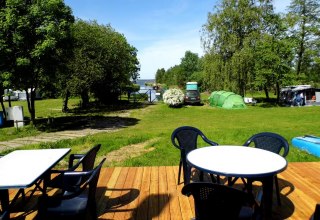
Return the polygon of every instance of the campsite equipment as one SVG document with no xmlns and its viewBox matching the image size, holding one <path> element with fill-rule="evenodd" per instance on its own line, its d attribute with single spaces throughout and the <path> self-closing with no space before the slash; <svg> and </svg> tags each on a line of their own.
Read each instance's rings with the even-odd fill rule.
<svg viewBox="0 0 320 220">
<path fill-rule="evenodd" d="M 221 108 L 230 109 L 245 109 L 246 107 L 246 106 L 242 97 L 232 92 L 220 91 L 216 91 L 212 92 L 209 98 L 209 100 L 210 106 L 221 107 Z"/>
</svg>

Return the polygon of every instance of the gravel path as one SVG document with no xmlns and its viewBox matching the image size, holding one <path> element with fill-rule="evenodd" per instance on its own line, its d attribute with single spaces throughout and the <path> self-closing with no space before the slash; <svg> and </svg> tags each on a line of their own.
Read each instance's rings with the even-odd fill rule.
<svg viewBox="0 0 320 220">
<path fill-rule="evenodd" d="M 60 140 L 69 139 L 73 139 L 90 135 L 102 132 L 111 132 L 119 129 L 115 127 L 107 127 L 109 128 L 99 129 L 92 129 L 86 128 L 88 129 L 74 130 L 69 130 L 57 132 L 47 133 L 45 133 L 35 136 L 20 138 L 7 141 L 0 142 L 0 151 L 21 147 L 25 145 L 40 144 L 38 143 L 47 142 L 55 142 Z"/>
</svg>

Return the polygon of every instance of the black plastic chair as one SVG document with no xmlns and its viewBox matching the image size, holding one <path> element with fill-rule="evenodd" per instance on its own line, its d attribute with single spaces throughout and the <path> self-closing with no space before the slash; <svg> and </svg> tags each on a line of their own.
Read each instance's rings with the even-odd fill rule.
<svg viewBox="0 0 320 220">
<path fill-rule="evenodd" d="M 269 132 L 263 132 L 254 135 L 247 140 L 243 145 L 246 146 L 253 146 L 253 147 L 273 152 L 274 153 L 279 154 L 283 157 L 287 156 L 289 152 L 289 145 L 286 139 L 280 135 L 275 133 Z M 255 180 L 259 181 L 259 179 L 256 179 L 248 178 L 246 183 L 243 178 L 242 179 L 248 191 L 252 192 L 252 182 L 257 181 Z M 280 197 L 280 193 L 277 175 L 275 175 L 274 179 L 275 183 L 277 199 L 279 205 L 281 205 Z"/>
<path fill-rule="evenodd" d="M 191 170 L 191 166 L 187 163 L 186 159 L 186 155 L 191 151 L 197 148 L 197 143 L 199 135 L 206 143 L 207 143 L 212 146 L 214 146 L 218 145 L 217 143 L 210 140 L 198 129 L 194 127 L 188 126 L 183 126 L 174 130 L 171 136 L 171 140 L 173 145 L 180 150 L 181 157 L 180 158 L 179 167 L 178 180 L 178 184 L 180 184 L 181 170 L 183 167 L 184 180 L 184 184 L 186 184 L 190 182 Z M 201 172 L 200 178 L 204 177 L 203 176 L 203 173 Z"/>
<path fill-rule="evenodd" d="M 194 199 L 195 209 L 195 220 L 201 220 L 224 219 L 252 219 L 255 215 L 255 210 L 254 208 L 256 204 L 252 194 L 224 185 L 212 183 L 204 182 L 198 182 L 196 183 L 191 183 L 184 186 L 182 190 L 182 194 L 188 196 L 192 195 Z"/>
<path fill-rule="evenodd" d="M 46 175 L 44 179 L 44 183 L 45 191 L 47 187 L 54 188 L 61 188 L 62 182 L 61 175 L 65 172 L 73 171 L 79 169 L 81 169 L 81 171 L 85 171 L 92 170 L 94 166 L 96 156 L 101 146 L 101 144 L 97 144 L 88 151 L 87 153 L 83 154 L 72 154 L 69 156 L 69 160 L 68 169 L 64 170 L 50 170 Z M 52 175 L 55 177 L 51 178 L 51 176 Z"/>
<path fill-rule="evenodd" d="M 92 170 L 88 171 L 70 171 L 62 173 L 62 182 L 63 180 L 62 190 L 60 193 L 49 196 L 45 194 L 40 197 L 38 201 L 38 214 L 37 218 L 41 220 L 54 219 L 97 219 L 95 195 L 100 172 L 102 166 L 105 160 L 105 157 L 96 168 Z"/>
</svg>

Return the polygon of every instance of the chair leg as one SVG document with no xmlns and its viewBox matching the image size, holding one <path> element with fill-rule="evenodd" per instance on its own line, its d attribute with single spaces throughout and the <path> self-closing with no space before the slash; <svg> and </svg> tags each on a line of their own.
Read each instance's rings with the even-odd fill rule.
<svg viewBox="0 0 320 220">
<path fill-rule="evenodd" d="M 253 190 L 252 187 L 253 189 L 252 185 L 253 181 L 248 179 L 245 186 L 246 191 L 250 194 L 254 193 L 251 191 Z"/>
<path fill-rule="evenodd" d="M 204 176 L 204 175 L 203 171 L 200 171 L 199 178 L 200 182 L 203 182 Z"/>
<path fill-rule="evenodd" d="M 280 193 L 278 181 L 277 175 L 276 174 L 274 178 L 275 182 L 276 193 L 278 205 L 281 206 Z"/>
<path fill-rule="evenodd" d="M 177 182 L 178 186 L 180 183 L 181 171 L 182 167 L 182 163 L 181 159 L 179 165 L 178 178 L 178 184 Z"/>
<path fill-rule="evenodd" d="M 228 186 L 233 186 L 235 183 L 237 181 L 238 177 L 233 177 L 235 178 L 229 177 L 227 179 Z"/>
<path fill-rule="evenodd" d="M 220 175 L 217 175 L 216 177 L 212 174 L 210 174 L 211 180 L 214 184 L 215 183 L 220 184 Z"/>
<path fill-rule="evenodd" d="M 188 184 L 190 183 L 191 173 L 191 167 L 187 167 L 189 166 L 185 167 L 183 165 L 183 173 L 184 171 L 183 175 L 184 173 L 183 177 L 184 181 L 184 185 Z"/>
</svg>

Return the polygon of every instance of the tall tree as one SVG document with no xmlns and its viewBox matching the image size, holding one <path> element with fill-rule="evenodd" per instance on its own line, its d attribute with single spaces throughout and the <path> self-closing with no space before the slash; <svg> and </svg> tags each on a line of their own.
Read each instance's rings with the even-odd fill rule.
<svg viewBox="0 0 320 220">
<path fill-rule="evenodd" d="M 183 68 L 185 74 L 186 80 L 189 80 L 192 74 L 195 72 L 199 71 L 200 67 L 199 61 L 199 57 L 198 54 L 194 53 L 191 52 L 191 51 L 187 51 L 186 50 L 185 55 L 181 60 L 180 66 Z"/>
<path fill-rule="evenodd" d="M 71 39 L 70 30 L 70 26 L 74 20 L 70 8 L 65 5 L 63 0 L 8 0 L 1 1 L 0 10 L 0 26 L 1 30 L 0 39 L 0 57 L 7 57 L 0 61 L 0 68 L 1 73 L 11 73 L 10 79 L 13 88 L 27 91 L 28 109 L 30 113 L 32 122 L 34 122 L 35 116 L 35 97 L 36 91 L 43 82 L 54 81 L 56 71 L 61 63 L 66 63 L 61 59 L 65 59 L 65 47 Z"/>
<path fill-rule="evenodd" d="M 267 98 L 269 98 L 269 89 L 275 89 L 278 95 L 281 87 L 290 72 L 290 65 L 292 58 L 291 44 L 286 34 L 287 30 L 280 16 L 274 12 L 271 0 L 223 0 L 221 6 L 216 9 L 215 13 L 209 14 L 207 24 L 204 25 L 202 38 L 206 52 L 205 59 L 205 76 L 207 80 L 204 87 L 219 90 L 223 89 L 237 92 L 244 97 L 247 90 L 256 89 L 264 89 Z"/>
<path fill-rule="evenodd" d="M 155 76 L 155 79 L 157 83 L 164 83 L 165 79 L 165 74 L 166 72 L 164 68 L 160 68 L 162 69 L 158 69 Z"/>
<path fill-rule="evenodd" d="M 289 7 L 288 20 L 291 27 L 291 33 L 294 38 L 296 43 L 295 47 L 296 51 L 295 68 L 297 76 L 302 74 L 309 75 L 310 67 L 315 63 L 319 56 L 318 48 L 314 45 L 319 45 L 320 37 L 319 33 L 320 25 L 320 5 L 319 0 L 292 0 Z"/>
<path fill-rule="evenodd" d="M 211 80 L 215 80 L 216 77 L 222 80 L 219 84 L 219 87 L 240 93 L 241 95 L 245 95 L 246 86 L 248 78 L 248 73 L 252 72 L 252 67 L 253 69 L 251 51 L 259 34 L 259 28 L 261 21 L 261 14 L 260 5 L 265 1 L 243 0 L 223 0 L 220 5 L 215 8 L 214 13 L 209 13 L 207 22 L 203 27 L 203 34 L 202 39 L 204 47 L 207 53 L 214 57 L 214 59 L 208 59 L 214 62 L 212 63 L 205 63 L 206 69 L 213 72 L 207 72 L 207 75 L 214 75 Z M 211 81 L 212 85 L 217 83 Z"/>
<path fill-rule="evenodd" d="M 282 86 L 287 84 L 291 73 L 291 63 L 293 58 L 292 43 L 292 39 L 287 36 L 288 26 L 280 14 L 276 14 L 273 9 L 273 5 L 269 2 L 265 2 L 261 7 L 262 20 L 260 28 L 260 38 L 256 42 L 253 54 L 255 59 L 254 66 L 253 81 L 254 88 L 263 89 L 268 100 L 269 96 L 269 90 L 274 89 L 279 101 L 280 91 Z"/>
<path fill-rule="evenodd" d="M 124 36 L 118 33 L 109 25 L 100 25 L 95 21 L 88 21 L 78 20 L 75 24 L 73 30 L 75 42 L 74 52 L 74 56 L 70 61 L 71 78 L 68 82 L 68 87 L 73 94 L 81 95 L 83 107 L 86 107 L 89 101 L 89 93 L 94 95 L 98 100 L 104 103 L 117 101 L 122 88 L 124 88 L 130 83 L 130 80 L 134 80 L 138 77 L 139 65 L 136 48 L 135 48 L 128 44 Z"/>
</svg>

